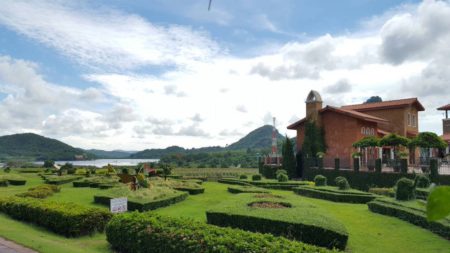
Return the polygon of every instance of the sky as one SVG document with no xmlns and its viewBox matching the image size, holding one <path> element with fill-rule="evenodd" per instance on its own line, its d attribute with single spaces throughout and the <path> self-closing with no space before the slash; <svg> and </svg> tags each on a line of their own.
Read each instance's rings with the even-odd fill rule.
<svg viewBox="0 0 450 253">
<path fill-rule="evenodd" d="M 2 0 L 0 11 L 0 135 L 31 132 L 58 139 L 76 147 L 112 150 L 138 150 L 176 145 L 188 148 L 231 144 L 255 128 L 272 123 L 272 117 L 276 117 L 278 131 L 295 137 L 295 131 L 286 130 L 287 125 L 305 116 L 305 100 L 310 90 L 318 90 L 326 104 L 337 106 L 363 102 L 371 96 L 380 96 L 384 100 L 417 97 L 427 110 L 419 114 L 419 130 L 442 133 L 442 113 L 435 109 L 450 102 L 450 2 L 442 1 L 346 0 L 341 1 L 267 0 L 214 0 L 208 12 L 208 0 L 103 0 L 99 1 L 27 0 Z"/>
</svg>

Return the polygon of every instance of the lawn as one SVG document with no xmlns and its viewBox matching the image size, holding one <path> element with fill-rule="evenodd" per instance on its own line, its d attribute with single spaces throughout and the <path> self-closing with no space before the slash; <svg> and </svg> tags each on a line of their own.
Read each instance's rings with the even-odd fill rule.
<svg viewBox="0 0 450 253">
<path fill-rule="evenodd" d="M 344 224 L 349 234 L 347 252 L 360 252 L 364 253 L 377 252 L 449 252 L 450 242 L 426 230 L 398 219 L 370 212 L 365 204 L 359 204 L 337 203 L 329 201 L 302 197 L 289 191 L 269 190 L 274 194 L 302 198 L 327 211 L 329 215 L 335 218 Z M 32 225 L 13 220 L 4 215 L 0 215 L 0 236 L 14 241 L 42 252 L 111 252 L 103 234 L 97 234 L 91 237 L 87 236 L 75 239 L 68 239 Z M 199 221 L 207 222 L 205 211 L 211 207 L 235 196 L 227 191 L 229 185 L 212 182 L 204 182 L 205 192 L 202 194 L 189 196 L 185 201 L 163 208 L 158 209 L 154 212 L 175 217 L 189 217 Z M 102 190 L 94 188 L 74 188 L 70 183 L 62 185 L 61 193 L 56 193 L 48 199 L 59 201 L 71 201 L 88 206 L 105 207 L 93 203 L 93 196 Z M 28 180 L 25 186 L 9 186 L 0 188 L 0 196 L 11 195 L 25 191 L 30 187 L 42 184 L 43 180 L 36 175 L 37 174 L 20 174 Z"/>
</svg>

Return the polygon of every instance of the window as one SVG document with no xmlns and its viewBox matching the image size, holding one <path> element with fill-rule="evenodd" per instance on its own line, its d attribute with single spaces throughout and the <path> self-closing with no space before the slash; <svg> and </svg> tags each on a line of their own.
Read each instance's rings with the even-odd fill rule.
<svg viewBox="0 0 450 253">
<path fill-rule="evenodd" d="M 411 123 L 411 115 L 412 114 L 408 113 L 408 126 L 409 126 L 413 125 Z"/>
<path fill-rule="evenodd" d="M 363 126 L 361 129 L 361 134 L 365 135 L 365 128 Z"/>
<path fill-rule="evenodd" d="M 374 136 L 375 134 L 374 128 L 372 128 L 371 131 L 371 135 Z"/>
<path fill-rule="evenodd" d="M 412 115 L 412 124 L 415 128 L 417 126 L 416 115 Z"/>
</svg>

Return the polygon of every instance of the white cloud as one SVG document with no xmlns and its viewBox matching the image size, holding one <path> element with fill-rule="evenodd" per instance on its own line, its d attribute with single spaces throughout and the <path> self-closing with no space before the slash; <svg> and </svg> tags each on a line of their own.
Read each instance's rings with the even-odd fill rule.
<svg viewBox="0 0 450 253">
<path fill-rule="evenodd" d="M 327 34 L 305 41 L 293 41 L 265 50 L 259 49 L 258 56 L 245 58 L 219 53 L 225 51 L 204 32 L 189 28 L 170 25 L 156 25 L 138 16 L 104 9 L 91 11 L 81 5 L 58 2 L 38 2 L 8 1 L 0 10 L 0 22 L 12 29 L 44 44 L 85 65 L 102 67 L 101 71 L 95 67 L 83 75 L 87 82 L 95 83 L 97 88 L 77 89 L 49 83 L 39 73 L 39 68 L 35 63 L 0 57 L 0 92 L 8 95 L 0 103 L 0 128 L 3 132 L 14 131 L 13 126 L 62 136 L 72 144 L 84 147 L 138 149 L 179 145 L 184 147 L 222 145 L 236 141 L 238 137 L 264 124 L 272 124 L 272 116 L 277 117 L 277 127 L 281 134 L 295 135 L 294 131 L 286 131 L 285 126 L 306 115 L 304 101 L 310 89 L 320 90 L 326 104 L 338 105 L 361 102 L 374 94 L 388 100 L 417 95 L 428 111 L 421 116 L 421 130 L 441 131 L 440 117 L 434 108 L 447 102 L 448 96 L 445 92 L 448 87 L 450 60 L 448 14 L 449 3 L 431 1 L 390 12 L 370 24 L 370 32 L 363 30 L 342 35 Z M 135 72 L 133 68 L 152 64 L 177 66 L 160 74 L 149 74 L 141 69 Z M 33 7 L 37 9 L 27 17 L 18 11 L 27 11 Z M 95 103 L 106 103 L 101 108 Z M 35 18 L 39 14 L 46 18 Z"/>
<path fill-rule="evenodd" d="M 128 69 L 148 65 L 166 65 L 187 66 L 193 62 L 206 60 L 215 55 L 218 49 L 217 43 L 210 39 L 206 32 L 193 29 L 189 27 L 174 25 L 156 25 L 136 15 L 124 13 L 115 10 L 99 8 L 93 9 L 77 1 L 7 0 L 2 2 L 0 10 L 0 23 L 17 32 L 40 42 L 49 47 L 54 48 L 64 55 L 68 56 L 81 64 L 96 68 L 100 66 L 116 69 Z"/>
</svg>

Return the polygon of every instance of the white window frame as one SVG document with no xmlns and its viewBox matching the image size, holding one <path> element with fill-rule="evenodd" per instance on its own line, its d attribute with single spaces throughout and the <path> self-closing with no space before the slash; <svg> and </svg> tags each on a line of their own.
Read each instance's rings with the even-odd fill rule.
<svg viewBox="0 0 450 253">
<path fill-rule="evenodd" d="M 408 126 L 409 126 L 413 125 L 411 124 L 412 120 L 411 114 L 409 112 L 408 114 Z"/>
</svg>

